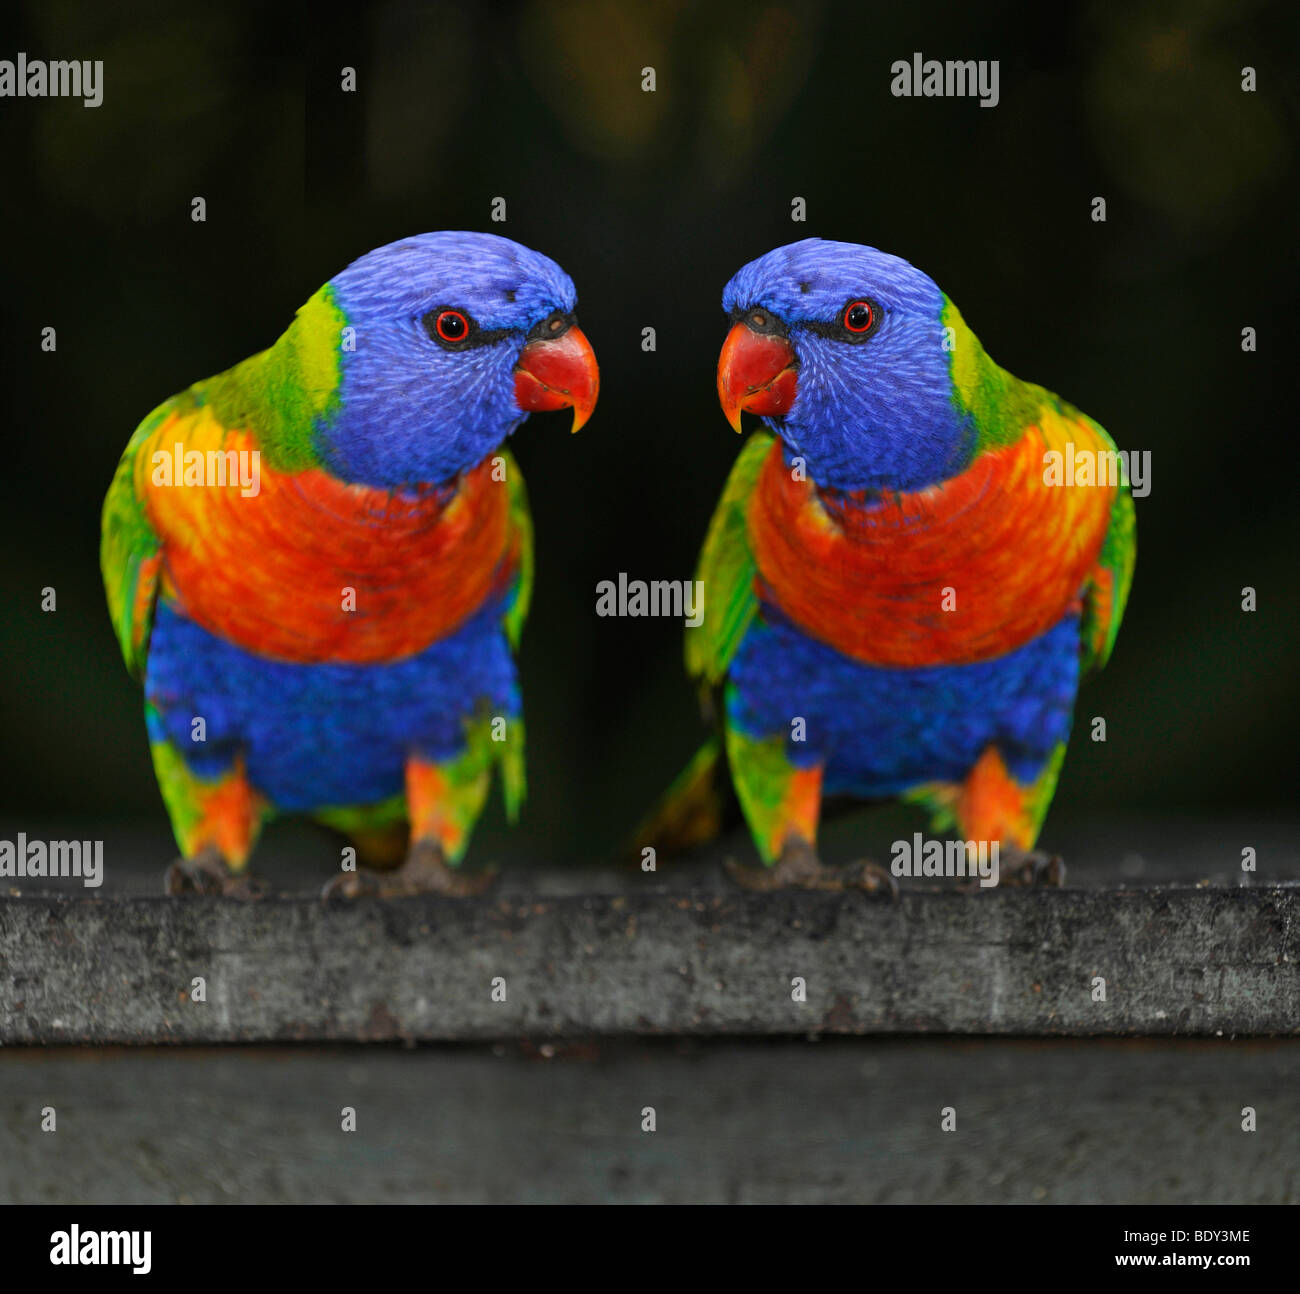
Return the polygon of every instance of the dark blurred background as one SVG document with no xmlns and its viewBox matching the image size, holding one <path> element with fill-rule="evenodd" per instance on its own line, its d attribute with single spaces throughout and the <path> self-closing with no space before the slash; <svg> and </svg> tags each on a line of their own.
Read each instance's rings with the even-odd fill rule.
<svg viewBox="0 0 1300 1294">
<path fill-rule="evenodd" d="M 4 433 L 1 815 L 21 829 L 75 817 L 167 830 L 148 755 L 138 687 L 122 669 L 96 567 L 101 499 L 132 428 L 161 399 L 271 343 L 314 288 L 368 248 L 420 231 L 462 227 L 503 233 L 555 257 L 578 282 L 581 319 L 602 363 L 602 400 L 587 430 L 570 438 L 565 415 L 534 417 L 513 442 L 531 491 L 539 560 L 535 602 L 522 653 L 531 796 L 519 831 L 509 836 L 494 805 L 474 852 L 588 857 L 617 841 L 696 746 L 702 728 L 681 663 L 680 623 L 595 616 L 595 585 L 604 578 L 690 578 L 712 507 L 739 445 L 716 405 L 713 368 L 724 333 L 721 287 L 743 262 L 808 234 L 869 243 L 906 257 L 937 279 L 1000 364 L 1085 408 L 1127 449 L 1152 451 L 1152 495 L 1138 502 L 1139 560 L 1130 607 L 1112 665 L 1084 694 L 1052 822 L 1139 813 L 1290 814 L 1296 805 L 1297 655 L 1296 432 L 1284 355 L 1297 288 L 1295 7 L 1225 0 L 1085 6 L 576 2 L 503 5 L 387 3 L 274 13 L 250 2 L 181 15 L 173 7 L 11 2 L 0 22 L 0 57 L 103 59 L 104 102 L 92 111 L 71 100 L 0 99 Z M 892 98 L 890 63 L 912 55 L 1000 60 L 1000 100 Z M 1086 719 L 1106 715 L 1108 742 L 1088 741 Z M 1258 588 L 1259 611 L 1241 612 L 1242 586 Z M 1258 329 L 1258 353 L 1241 353 L 1242 327 Z M 508 222 L 489 222 L 493 197 L 507 198 Z M 57 589 L 57 613 L 40 612 L 42 587 Z M 190 221 L 192 197 L 207 199 L 207 223 Z M 1257 68 L 1258 93 L 1241 91 L 1244 65 Z M 356 68 L 357 92 L 340 92 L 342 67 Z M 44 326 L 57 327 L 57 352 L 40 351 Z M 807 223 L 789 219 L 794 196 L 807 199 Z M 1089 218 L 1094 196 L 1107 198 L 1107 223 Z M 657 352 L 641 351 L 643 327 L 657 329 Z M 644 66 L 656 68 L 657 91 L 641 91 Z"/>
</svg>

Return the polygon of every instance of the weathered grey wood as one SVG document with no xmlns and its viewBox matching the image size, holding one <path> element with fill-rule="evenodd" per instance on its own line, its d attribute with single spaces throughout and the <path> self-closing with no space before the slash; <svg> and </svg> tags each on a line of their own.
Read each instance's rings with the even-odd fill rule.
<svg viewBox="0 0 1300 1294">
<path fill-rule="evenodd" d="M 792 1040 L 618 1041 L 542 1050 L 511 1045 L 418 1048 L 12 1049 L 0 1053 L 0 1202 L 90 1203 L 423 1202 L 1128 1203 L 1300 1203 L 1300 1042 L 885 1039 L 829 1039 L 817 1044 Z M 57 1132 L 40 1131 L 44 1107 L 56 1110 Z M 344 1106 L 356 1110 L 356 1132 L 340 1130 Z M 1242 1131 L 1242 1108 L 1255 1110 L 1258 1132 Z M 943 1108 L 955 1110 L 955 1131 L 940 1130 Z M 656 1131 L 642 1132 L 645 1107 L 655 1109 Z"/>
<path fill-rule="evenodd" d="M 906 890 L 898 903 L 847 893 L 752 894 L 713 883 L 681 888 L 630 883 L 622 893 L 577 894 L 533 892 L 516 880 L 480 900 L 417 898 L 327 908 L 313 897 L 273 898 L 254 903 L 201 899 L 25 896 L 0 900 L 0 1040 L 5 1043 L 455 1040 L 602 1035 L 871 1033 L 1268 1035 L 1300 1033 L 1300 885 L 1236 888 L 1175 887 L 996 891 Z M 188 993 L 196 975 L 206 981 L 207 1002 L 193 1002 Z M 793 978 L 806 981 L 807 1002 L 792 1000 Z M 1094 977 L 1105 978 L 1106 1001 L 1093 1001 Z M 493 1001 L 493 981 L 504 979 L 506 1001 Z"/>
</svg>

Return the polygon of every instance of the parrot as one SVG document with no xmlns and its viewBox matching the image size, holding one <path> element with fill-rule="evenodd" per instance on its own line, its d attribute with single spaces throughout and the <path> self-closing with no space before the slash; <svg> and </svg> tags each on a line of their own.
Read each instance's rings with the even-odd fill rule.
<svg viewBox="0 0 1300 1294">
<path fill-rule="evenodd" d="M 893 875 L 868 860 L 845 869 L 823 865 L 815 848 L 824 803 L 897 800 L 921 806 L 934 830 L 998 846 L 1004 884 L 1064 883 L 1064 863 L 1034 848 L 1061 772 L 1078 685 L 1111 656 L 1132 581 L 1136 548 L 1134 505 L 1125 460 L 1100 424 L 1040 386 L 1019 380 L 995 363 L 936 282 L 905 260 L 865 245 L 811 238 L 775 249 L 741 268 L 725 287 L 722 304 L 730 323 L 716 372 L 723 414 L 738 433 L 746 411 L 762 419 L 736 459 L 707 532 L 697 572 L 705 594 L 701 623 L 686 630 L 686 665 L 701 687 L 716 729 L 645 823 L 647 834 L 672 847 L 694 846 L 722 829 L 720 782 L 727 771 L 762 866 L 727 865 L 736 880 L 755 889 L 855 887 L 898 895 Z M 1066 481 L 1063 464 L 1096 466 Z"/>
<path fill-rule="evenodd" d="M 165 892 L 255 897 L 261 889 L 246 867 L 262 826 L 276 816 L 302 816 L 350 837 L 357 847 L 325 889 L 326 897 L 477 893 L 492 877 L 458 871 L 496 772 L 511 822 L 525 795 L 523 710 L 514 656 L 529 607 L 534 564 L 532 527 L 524 481 L 504 442 L 532 412 L 572 408 L 575 433 L 591 416 L 600 388 L 596 355 L 575 319 L 576 286 L 555 261 L 504 237 L 477 232 L 437 231 L 401 239 L 361 255 L 311 296 L 273 346 L 159 404 L 136 428 L 116 469 L 102 509 L 101 566 L 112 627 L 127 667 L 143 684 L 146 731 L 157 781 L 181 855 L 165 873 Z"/>
</svg>

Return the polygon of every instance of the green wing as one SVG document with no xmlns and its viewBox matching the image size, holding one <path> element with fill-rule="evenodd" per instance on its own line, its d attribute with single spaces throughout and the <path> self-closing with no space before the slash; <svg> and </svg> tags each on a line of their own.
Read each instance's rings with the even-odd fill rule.
<svg viewBox="0 0 1300 1294">
<path fill-rule="evenodd" d="M 136 489 L 136 458 L 141 445 L 171 413 L 182 411 L 185 395 L 167 402 L 148 415 L 133 434 L 121 458 L 104 502 L 101 524 L 101 568 L 111 621 L 128 669 L 137 676 L 142 674 L 154 617 L 161 546 Z"/>
<path fill-rule="evenodd" d="M 507 485 L 509 492 L 509 524 L 518 536 L 518 575 L 505 616 L 507 635 L 513 649 L 518 649 L 531 601 L 534 572 L 533 530 L 526 489 L 521 471 L 511 454 L 503 448 L 499 452 L 504 461 Z"/>
<path fill-rule="evenodd" d="M 703 615 L 700 625 L 686 628 L 685 655 L 688 674 L 700 680 L 704 715 L 717 725 L 716 694 L 758 608 L 755 580 L 757 569 L 749 543 L 746 514 L 762 465 L 775 439 L 769 432 L 754 432 L 743 447 L 729 475 L 708 530 L 695 576 L 703 585 Z M 648 846 L 667 855 L 677 855 L 714 839 L 724 828 L 729 803 L 722 733 L 719 725 L 626 843 L 625 852 L 632 857 Z"/>
<path fill-rule="evenodd" d="M 689 673 L 711 687 L 720 684 L 759 606 L 755 585 L 757 569 L 748 539 L 746 514 L 762 465 L 775 438 L 768 432 L 754 432 L 742 450 L 728 478 L 708 531 L 696 576 L 703 586 L 704 612 L 701 625 L 686 630 L 686 664 Z"/>
<path fill-rule="evenodd" d="M 531 601 L 534 572 L 533 530 L 525 485 L 522 473 L 512 455 L 502 448 L 509 499 L 509 523 L 518 538 L 518 574 L 504 617 L 505 629 L 512 649 L 518 649 Z M 503 795 L 508 821 L 515 822 L 526 795 L 525 748 L 523 719 L 519 718 L 511 724 L 509 736 L 505 742 L 489 742 L 488 747 L 500 763 Z"/>
<path fill-rule="evenodd" d="M 1113 650 L 1132 582 L 1136 553 L 1135 510 L 1129 490 L 1126 486 L 1117 493 L 1096 568 L 1085 592 L 1082 622 L 1082 670 L 1085 674 L 1099 670 L 1105 666 Z"/>
<path fill-rule="evenodd" d="M 1082 647 L 1081 676 L 1102 669 L 1109 659 L 1117 637 L 1133 578 L 1136 554 L 1136 531 L 1135 512 L 1129 481 L 1125 472 L 1116 493 L 1107 528 L 1093 573 L 1084 592 L 1084 605 L 1081 626 Z M 1103 428 L 1093 420 L 1071 408 L 1070 412 L 1087 423 L 1101 436 L 1105 445 L 1113 448 L 1113 442 Z"/>
</svg>

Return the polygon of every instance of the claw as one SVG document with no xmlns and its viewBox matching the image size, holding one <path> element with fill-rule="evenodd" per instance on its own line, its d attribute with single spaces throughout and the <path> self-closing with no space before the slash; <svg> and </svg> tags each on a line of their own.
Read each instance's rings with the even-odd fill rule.
<svg viewBox="0 0 1300 1294">
<path fill-rule="evenodd" d="M 859 877 L 857 885 L 869 893 L 887 892 L 892 901 L 897 902 L 900 896 L 900 891 L 897 879 L 889 870 L 869 860 L 863 859 L 857 865 L 859 869 Z"/>
<path fill-rule="evenodd" d="M 345 872 L 331 879 L 322 889 L 321 900 L 402 897 L 432 893 L 455 897 L 469 897 L 483 893 L 496 879 L 494 868 L 472 874 L 462 874 L 447 864 L 438 845 L 428 840 L 413 842 L 404 862 L 391 872 L 379 872 L 361 868 L 354 872 Z"/>
<path fill-rule="evenodd" d="M 262 897 L 265 889 L 260 882 L 245 874 L 231 872 L 219 850 L 212 846 L 207 846 L 191 859 L 180 858 L 172 863 L 165 874 L 164 889 L 168 895 L 213 895 L 248 900 Z"/>
<path fill-rule="evenodd" d="M 1060 856 L 1036 850 L 1032 851 L 1007 850 L 999 865 L 999 886 L 1030 886 L 1034 885 L 1059 887 L 1065 884 L 1066 865 Z"/>
<path fill-rule="evenodd" d="M 895 901 L 898 896 L 897 882 L 891 874 L 876 864 L 865 860 L 845 866 L 829 866 L 821 862 L 812 846 L 797 837 L 786 842 L 778 861 L 773 866 L 760 869 L 741 865 L 731 858 L 724 861 L 724 868 L 731 879 L 744 888 L 765 892 L 794 888 L 840 891 L 858 889 L 874 894 L 886 889 Z"/>
</svg>

